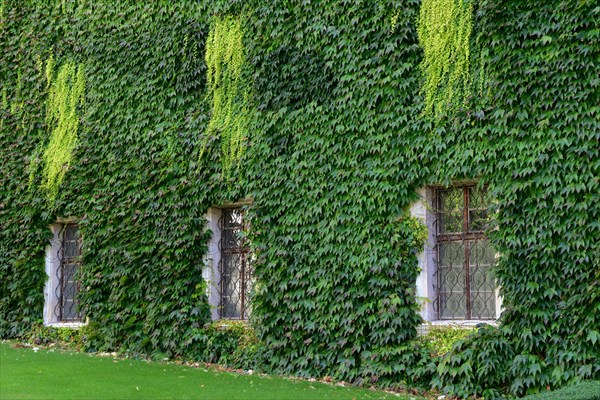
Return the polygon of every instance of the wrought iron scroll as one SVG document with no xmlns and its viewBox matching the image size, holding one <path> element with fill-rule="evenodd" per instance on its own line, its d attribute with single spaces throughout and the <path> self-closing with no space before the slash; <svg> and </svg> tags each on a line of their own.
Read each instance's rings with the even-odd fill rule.
<svg viewBox="0 0 600 400">
<path fill-rule="evenodd" d="M 223 319 L 238 319 L 243 320 L 248 319 L 251 309 L 249 298 L 253 282 L 253 269 L 251 255 L 242 231 L 246 230 L 243 211 L 238 208 L 233 209 L 223 209 L 219 224 L 221 232 L 221 239 L 219 244 L 221 255 L 219 265 L 220 282 L 219 286 L 219 317 Z"/>
<path fill-rule="evenodd" d="M 495 285 L 491 270 L 496 261 L 496 252 L 484 234 L 489 222 L 488 206 L 486 190 L 472 186 L 463 186 L 444 189 L 436 189 L 433 204 L 436 217 L 435 221 L 436 243 L 435 255 L 437 268 L 435 274 L 436 290 L 437 296 L 434 302 L 434 307 L 439 319 L 483 320 L 496 318 L 496 306 Z"/>
<path fill-rule="evenodd" d="M 79 275 L 81 266 L 82 242 L 77 225 L 73 224 L 66 224 L 62 226 L 60 234 L 60 246 L 57 252 L 57 256 L 60 263 L 56 271 L 58 283 L 55 288 L 55 293 L 58 300 L 54 309 L 55 318 L 59 322 L 81 322 L 82 316 L 77 298 L 80 288 L 80 282 Z"/>
</svg>

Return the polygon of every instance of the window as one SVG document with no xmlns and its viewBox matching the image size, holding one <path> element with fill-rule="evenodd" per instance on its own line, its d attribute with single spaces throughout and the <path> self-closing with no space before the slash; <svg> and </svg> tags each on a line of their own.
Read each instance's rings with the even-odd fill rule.
<svg viewBox="0 0 600 400">
<path fill-rule="evenodd" d="M 243 206 L 249 204 L 245 202 L 218 208 L 210 208 L 206 216 L 208 222 L 207 227 L 212 233 L 206 260 L 206 265 L 203 271 L 203 278 L 208 282 L 208 290 L 207 294 L 212 308 L 211 316 L 213 320 L 224 319 L 247 320 L 251 312 L 250 295 L 253 284 L 253 256 L 250 251 L 243 233 L 248 227 Z"/>
<path fill-rule="evenodd" d="M 48 281 L 46 289 L 46 300 L 45 323 L 78 323 L 82 321 L 82 314 L 79 308 L 78 296 L 80 288 L 80 281 L 79 276 L 81 268 L 82 248 L 82 239 L 78 227 L 75 223 L 57 223 L 52 226 L 54 236 L 47 251 L 46 271 L 48 275 Z"/>
<path fill-rule="evenodd" d="M 246 229 L 243 210 L 239 208 L 222 209 L 219 227 L 221 232 L 220 243 L 220 253 L 219 271 L 220 281 L 218 286 L 219 290 L 219 319 L 247 319 L 251 311 L 249 297 L 253 281 L 253 272 L 250 254 L 246 241 L 241 232 Z"/>
<path fill-rule="evenodd" d="M 496 252 L 484 234 L 488 221 L 488 206 L 486 190 L 473 186 L 466 185 L 457 187 L 434 189 L 433 206 L 434 222 L 433 226 L 435 246 L 433 254 L 435 269 L 433 280 L 435 295 L 433 306 L 439 320 L 481 320 L 496 319 L 496 290 L 491 270 L 496 260 Z"/>
</svg>

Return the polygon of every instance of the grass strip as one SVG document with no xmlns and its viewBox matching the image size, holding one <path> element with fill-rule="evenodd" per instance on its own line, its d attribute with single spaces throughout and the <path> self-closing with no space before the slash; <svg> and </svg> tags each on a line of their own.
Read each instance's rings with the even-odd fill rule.
<svg viewBox="0 0 600 400">
<path fill-rule="evenodd" d="M 42 349 L 35 351 L 30 348 L 13 348 L 9 342 L 0 343 L 0 399 L 7 399 L 176 399 L 382 399 L 416 399 L 416 396 L 403 396 L 361 388 L 349 387 L 269 376 L 230 373 L 204 368 L 194 368 L 172 363 L 101 357 L 89 354 Z"/>
</svg>

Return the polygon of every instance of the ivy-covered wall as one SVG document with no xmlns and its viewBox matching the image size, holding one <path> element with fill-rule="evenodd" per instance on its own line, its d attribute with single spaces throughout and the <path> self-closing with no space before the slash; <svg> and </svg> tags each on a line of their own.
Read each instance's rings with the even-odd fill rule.
<svg viewBox="0 0 600 400">
<path fill-rule="evenodd" d="M 597 377 L 600 373 L 600 243 L 600 130 L 600 82 L 596 60 L 600 57 L 600 7 L 593 1 L 552 1 L 542 5 L 522 1 L 501 3 L 483 2 L 480 7 L 481 18 L 478 28 L 481 49 L 488 58 L 484 63 L 489 84 L 485 101 L 480 107 L 484 114 L 483 125 L 470 139 L 484 138 L 475 154 L 485 154 L 486 162 L 480 172 L 493 184 L 493 193 L 498 202 L 497 231 L 492 234 L 502 255 L 497 272 L 505 309 L 501 327 L 513 343 L 517 355 L 511 365 L 511 390 L 518 393 L 532 386 L 559 385 L 575 379 Z"/>
<path fill-rule="evenodd" d="M 474 89 L 468 107 L 439 123 L 440 138 L 446 147 L 439 169 L 448 177 L 462 173 L 473 174 L 488 184 L 495 203 L 495 229 L 489 233 L 500 255 L 496 273 L 504 310 L 498 332 L 483 332 L 441 360 L 437 385 L 459 394 L 482 393 L 485 388 L 500 388 L 512 394 L 521 394 L 598 376 L 600 372 L 600 223 L 600 82 L 596 60 L 600 57 L 600 8 L 595 1 L 552 1 L 543 3 L 522 1 L 475 1 L 472 46 L 472 76 L 483 76 L 482 90 Z"/>
<path fill-rule="evenodd" d="M 427 64 L 422 62 L 426 39 L 419 31 L 421 1 L 317 1 L 308 6 L 286 1 L 221 2 L 37 1 L 3 0 L 0 17 L 0 169 L 0 337 L 19 337 L 43 318 L 44 250 L 50 235 L 49 225 L 59 217 L 77 217 L 84 240 L 81 302 L 94 332 L 95 347 L 195 357 L 202 352 L 196 331 L 211 318 L 202 271 L 210 232 L 205 231 L 207 208 L 229 201 L 252 199 L 250 237 L 257 259 L 252 321 L 263 349 L 259 359 L 262 369 L 306 376 L 328 376 L 365 383 L 434 385 L 457 394 L 521 394 L 586 378 L 600 378 L 600 154 L 599 80 L 596 61 L 600 56 L 600 10 L 594 1 L 472 1 L 468 64 L 469 87 L 461 86 L 460 105 L 447 96 L 429 113 L 425 105 Z M 477 179 L 488 186 L 494 199 L 496 229 L 489 233 L 501 256 L 496 272 L 505 310 L 499 329 L 483 330 L 437 360 L 413 342 L 420 320 L 415 296 L 416 254 L 422 247 L 424 229 L 407 213 L 419 187 L 462 178 Z M 48 191 L 47 155 L 60 120 L 52 116 L 53 83 L 67 64 L 82 69 L 83 98 L 73 105 L 78 123 L 71 158 L 64 159 L 57 194 Z M 61 91 L 72 94 L 80 81 L 67 77 Z M 54 63 L 54 81 L 47 76 L 49 60 Z"/>
<path fill-rule="evenodd" d="M 200 5 L 187 2 L 140 4 L 129 2 L 16 2 L 6 1 L 2 23 L 2 92 L 5 99 L 2 110 L 2 263 L 2 307 L 1 328 L 2 336 L 17 336 L 42 317 L 42 289 L 45 278 L 43 252 L 49 237 L 48 225 L 60 217 L 77 217 L 84 240 L 84 275 L 80 301 L 93 324 L 97 325 L 103 346 L 114 348 L 120 346 L 147 351 L 183 352 L 192 329 L 205 323 L 209 314 L 201 273 L 208 235 L 203 215 L 213 200 L 215 162 L 206 156 L 201 162 L 197 144 L 208 119 L 204 96 L 205 73 L 204 44 L 210 19 Z M 37 156 L 43 161 L 45 149 L 49 148 L 56 122 L 47 117 L 51 95 L 46 76 L 46 64 L 53 58 L 57 70 L 71 62 L 83 65 L 85 103 L 76 109 L 80 115 L 76 144 L 71 162 L 62 166 L 67 171 L 55 198 L 47 193 L 43 166 L 33 171 Z"/>
<path fill-rule="evenodd" d="M 275 2 L 255 10 L 257 21 L 251 50 L 255 82 L 255 100 L 259 115 L 254 129 L 258 137 L 252 149 L 251 176 L 262 176 L 248 181 L 254 198 L 253 241 L 262 260 L 257 272 L 260 285 L 254 297 L 256 326 L 267 347 L 269 364 L 278 371 L 308 376 L 324 374 L 338 378 L 370 382 L 390 376 L 410 380 L 402 364 L 417 365 L 420 354 L 407 342 L 415 336 L 418 323 L 415 284 L 418 273 L 416 254 L 424 242 L 407 209 L 429 172 L 428 165 L 420 160 L 425 154 L 418 90 L 420 50 L 416 44 L 415 20 L 419 3 L 381 2 L 364 1 L 319 7 L 319 13 L 307 13 L 302 6 L 291 7 L 285 2 Z"/>
</svg>

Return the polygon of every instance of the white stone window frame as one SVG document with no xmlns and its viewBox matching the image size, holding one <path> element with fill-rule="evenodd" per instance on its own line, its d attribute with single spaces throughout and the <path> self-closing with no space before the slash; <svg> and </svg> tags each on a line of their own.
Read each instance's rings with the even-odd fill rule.
<svg viewBox="0 0 600 400">
<path fill-rule="evenodd" d="M 225 203 L 221 205 L 210 207 L 205 216 L 207 221 L 206 228 L 210 230 L 212 234 L 208 244 L 208 251 L 205 257 L 204 266 L 202 273 L 203 278 L 207 283 L 207 294 L 211 311 L 211 319 L 214 321 L 233 321 L 230 319 L 222 319 L 219 317 L 220 295 L 219 283 L 221 279 L 219 268 L 221 260 L 221 251 L 219 245 L 221 238 L 221 229 L 219 225 L 223 210 L 227 209 L 247 207 L 251 205 L 251 200 L 243 200 L 245 201 L 230 203 Z M 244 322 L 248 320 L 234 320 Z"/>
<path fill-rule="evenodd" d="M 486 324 L 495 325 L 502 312 L 502 299 L 499 293 L 499 288 L 496 286 L 496 320 L 442 320 L 438 319 L 438 315 L 434 308 L 434 304 L 437 294 L 435 288 L 436 256 L 435 252 L 436 240 L 435 224 L 436 216 L 432 206 L 435 195 L 435 190 L 446 186 L 438 185 L 433 185 L 417 189 L 419 199 L 410 206 L 410 215 L 418 219 L 427 227 L 428 235 L 422 251 L 417 255 L 420 272 L 416 282 L 416 291 L 417 299 L 420 305 L 420 314 L 426 324 L 456 326 L 468 328 L 472 328 L 479 324 Z M 452 186 L 459 186 L 477 183 L 473 181 L 455 181 Z"/>
<path fill-rule="evenodd" d="M 79 222 L 78 218 L 72 217 L 67 218 L 58 218 L 57 221 L 49 226 L 52 233 L 50 241 L 45 250 L 45 270 L 47 277 L 46 283 L 44 289 L 44 307 L 43 322 L 45 326 L 59 327 L 78 328 L 87 325 L 87 320 L 79 322 L 64 322 L 58 321 L 54 311 L 59 302 L 59 298 L 56 294 L 56 287 L 60 284 L 57 272 L 61 265 L 61 261 L 57 256 L 62 244 L 61 241 L 61 233 L 65 225 L 72 224 L 76 224 Z"/>
</svg>

